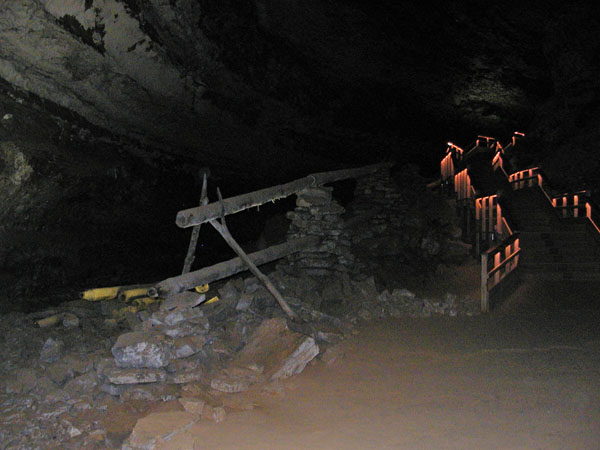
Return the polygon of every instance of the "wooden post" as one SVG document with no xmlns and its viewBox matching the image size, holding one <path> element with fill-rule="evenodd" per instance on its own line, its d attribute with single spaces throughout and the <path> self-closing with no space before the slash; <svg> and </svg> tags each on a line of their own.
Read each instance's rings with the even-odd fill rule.
<svg viewBox="0 0 600 450">
<path fill-rule="evenodd" d="M 487 252 L 481 253 L 481 308 L 482 312 L 489 312 L 489 293 L 487 285 L 488 283 L 488 256 Z"/>
<path fill-rule="evenodd" d="M 200 224 L 193 227 L 189 245 L 186 257 L 184 261 L 184 266 L 181 274 L 189 273 L 192 265 L 195 259 L 195 254 L 200 231 L 202 225 Z M 207 177 L 206 172 L 203 175 L 203 179 L 201 192 L 200 205 L 203 206 L 208 204 L 207 189 Z"/>
<path fill-rule="evenodd" d="M 501 258 L 501 252 L 498 250 L 494 255 L 493 263 L 494 265 L 494 269 L 496 269 L 500 266 Z M 494 274 L 494 281 L 493 286 L 495 286 L 500 283 L 501 275 L 501 270 L 496 270 Z"/>
<path fill-rule="evenodd" d="M 493 197 L 489 195 L 488 200 L 488 212 L 489 216 L 488 221 L 488 245 L 491 247 L 493 243 L 492 240 L 492 235 L 494 231 L 494 220 L 493 218 L 494 214 L 493 201 Z"/>
</svg>

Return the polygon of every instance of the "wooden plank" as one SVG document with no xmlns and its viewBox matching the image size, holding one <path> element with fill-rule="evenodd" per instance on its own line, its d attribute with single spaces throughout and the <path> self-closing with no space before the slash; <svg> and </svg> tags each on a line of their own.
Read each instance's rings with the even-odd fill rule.
<svg viewBox="0 0 600 450">
<path fill-rule="evenodd" d="M 184 266 L 182 272 L 182 274 L 190 273 L 191 267 L 195 259 L 195 255 L 201 227 L 201 225 L 197 225 L 193 227 L 189 245 L 185 260 L 184 261 Z M 204 172 L 201 192 L 200 205 L 203 206 L 208 204 L 207 187 L 207 176 Z"/>
<path fill-rule="evenodd" d="M 488 283 L 488 268 L 487 270 L 488 262 L 488 256 L 486 252 L 481 255 L 481 283 L 480 287 L 481 297 L 481 308 L 482 312 L 489 312 L 489 293 L 487 285 Z"/>
<path fill-rule="evenodd" d="M 248 269 L 246 265 L 242 259 L 238 257 L 202 269 L 184 274 L 164 280 L 150 288 L 148 291 L 148 296 L 153 297 L 166 297 L 214 281 L 225 278 Z M 274 261 L 304 249 L 314 247 L 318 244 L 319 238 L 315 236 L 306 237 L 294 240 L 253 253 L 247 256 L 257 266 Z"/>
<path fill-rule="evenodd" d="M 287 197 L 304 189 L 350 178 L 357 178 L 374 173 L 381 169 L 391 167 L 392 163 L 382 163 L 358 168 L 319 173 L 284 184 L 225 199 L 222 204 L 217 202 L 206 205 L 179 211 L 176 218 L 177 227 L 186 228 L 195 226 L 218 218 L 222 216 L 236 213 L 272 201 Z"/>
</svg>

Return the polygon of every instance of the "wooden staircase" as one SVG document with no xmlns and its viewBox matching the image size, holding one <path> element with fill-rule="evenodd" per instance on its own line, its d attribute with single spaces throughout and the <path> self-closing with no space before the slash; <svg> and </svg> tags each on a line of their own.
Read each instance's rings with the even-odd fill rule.
<svg viewBox="0 0 600 450">
<path fill-rule="evenodd" d="M 480 255 L 482 263 L 481 280 L 482 310 L 489 310 L 489 292 L 516 269 L 525 277 L 557 281 L 600 281 L 600 219 L 596 216 L 597 212 L 585 192 L 570 194 L 553 195 L 547 183 L 538 168 L 527 169 L 508 175 L 504 161 L 505 149 L 515 147 L 516 137 L 504 148 L 492 138 L 480 136 L 470 150 L 466 152 L 453 144 L 449 144 L 446 157 L 442 161 L 442 187 L 453 186 L 459 211 L 463 219 L 463 238 L 472 242 Z"/>
</svg>

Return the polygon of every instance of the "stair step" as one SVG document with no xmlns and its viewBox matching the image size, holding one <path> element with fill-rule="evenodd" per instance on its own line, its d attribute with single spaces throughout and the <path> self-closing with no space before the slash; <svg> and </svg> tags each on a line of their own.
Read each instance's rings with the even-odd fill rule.
<svg viewBox="0 0 600 450">
<path fill-rule="evenodd" d="M 525 270 L 521 274 L 526 278 L 531 278 L 539 280 L 552 280 L 575 281 L 600 281 L 600 273 L 574 273 L 552 272 L 529 272 Z"/>
<path fill-rule="evenodd" d="M 533 253 L 528 251 L 521 255 L 521 260 L 524 264 L 551 263 L 562 263 L 566 264 L 581 263 L 600 263 L 600 255 L 596 254 L 576 254 L 576 253 L 564 255 L 565 254 L 541 253 L 543 252 Z"/>
<path fill-rule="evenodd" d="M 558 272 L 569 273 L 580 272 L 584 273 L 587 272 L 600 274 L 600 262 L 596 261 L 592 262 L 576 262 L 572 263 L 538 262 L 533 263 L 521 262 L 519 264 L 523 269 L 532 272 Z"/>
<path fill-rule="evenodd" d="M 543 231 L 523 230 L 518 233 L 522 242 L 541 242 L 552 243 L 559 242 L 557 243 L 566 242 L 586 242 L 594 243 L 594 237 L 584 231 L 571 232 L 561 231 Z"/>
<path fill-rule="evenodd" d="M 574 249 L 564 248 L 559 250 L 557 249 L 541 249 L 534 248 L 530 249 L 525 249 L 522 254 L 523 261 L 538 261 L 571 262 L 600 262 L 600 251 L 586 251 L 586 249 Z"/>
</svg>

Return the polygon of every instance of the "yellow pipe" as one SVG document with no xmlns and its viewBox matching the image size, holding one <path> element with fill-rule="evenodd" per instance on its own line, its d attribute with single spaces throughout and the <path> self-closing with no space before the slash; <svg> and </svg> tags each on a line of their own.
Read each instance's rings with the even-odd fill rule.
<svg viewBox="0 0 600 450">
<path fill-rule="evenodd" d="M 143 297 L 147 296 L 147 294 L 148 288 L 143 287 L 145 288 L 136 288 L 128 290 L 122 290 L 120 291 L 118 296 L 120 301 L 128 301 L 137 297 Z"/>
<path fill-rule="evenodd" d="M 142 297 L 136 298 L 133 300 L 136 305 L 140 307 L 144 307 L 149 305 L 157 301 L 163 300 L 159 298 L 153 298 L 149 297 L 145 296 L 147 297 Z"/>
<path fill-rule="evenodd" d="M 136 313 L 141 310 L 141 308 L 136 306 L 127 306 L 118 310 L 114 310 L 113 313 L 113 317 L 118 321 L 120 321 L 124 319 L 127 313 L 137 314 Z"/>
<path fill-rule="evenodd" d="M 53 326 L 57 325 L 62 318 L 63 318 L 63 314 L 58 314 L 36 321 L 36 323 L 40 328 L 44 328 Z"/>
<path fill-rule="evenodd" d="M 90 301 L 96 301 L 113 299 L 117 297 L 120 287 L 112 287 L 91 289 L 83 292 L 80 295 L 82 299 Z"/>
<path fill-rule="evenodd" d="M 215 296 L 205 302 L 204 304 L 209 304 L 214 303 L 218 301 L 219 301 L 219 300 L 218 296 Z"/>
<path fill-rule="evenodd" d="M 197 286 L 194 288 L 197 293 L 207 293 L 210 288 L 208 283 L 200 286 Z"/>
</svg>

